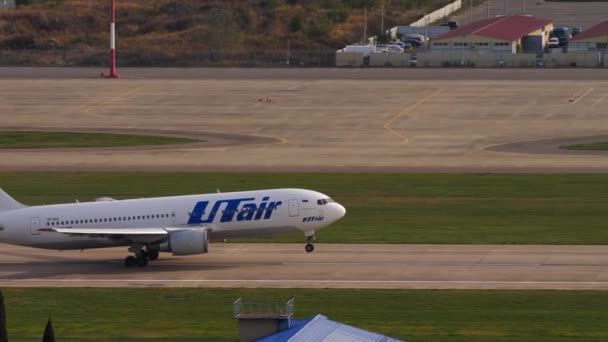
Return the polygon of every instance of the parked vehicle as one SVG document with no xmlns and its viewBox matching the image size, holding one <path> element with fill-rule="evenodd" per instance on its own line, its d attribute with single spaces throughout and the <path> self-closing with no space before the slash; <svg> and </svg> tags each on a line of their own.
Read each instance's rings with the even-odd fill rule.
<svg viewBox="0 0 608 342">
<path fill-rule="evenodd" d="M 569 28 L 567 27 L 555 27 L 552 32 L 552 36 L 558 38 L 560 46 L 566 46 L 568 42 L 568 41 L 571 37 L 568 32 Z"/>
<path fill-rule="evenodd" d="M 404 52 L 404 50 L 401 46 L 397 45 L 376 45 L 374 52 L 393 52 L 400 53 Z"/>
<path fill-rule="evenodd" d="M 446 26 L 450 27 L 450 30 L 453 30 L 458 28 L 459 27 L 457 22 L 455 21 L 450 21 L 443 23 L 438 26 Z"/>
<path fill-rule="evenodd" d="M 550 38 L 548 44 L 548 48 L 558 48 L 560 47 L 560 43 L 559 38 L 555 37 L 551 37 L 553 38 Z"/>
<path fill-rule="evenodd" d="M 572 30 L 571 36 L 573 37 L 582 32 L 582 28 L 580 27 L 574 27 Z"/>
<path fill-rule="evenodd" d="M 361 53 L 364 57 L 369 55 L 374 52 L 375 48 L 375 46 L 371 45 L 349 45 L 342 49 L 342 51 L 347 52 L 356 52 Z"/>
<path fill-rule="evenodd" d="M 418 47 L 424 44 L 420 41 L 420 40 L 412 38 L 406 38 L 408 39 L 404 39 L 404 43 L 409 44 L 415 47 Z"/>
</svg>

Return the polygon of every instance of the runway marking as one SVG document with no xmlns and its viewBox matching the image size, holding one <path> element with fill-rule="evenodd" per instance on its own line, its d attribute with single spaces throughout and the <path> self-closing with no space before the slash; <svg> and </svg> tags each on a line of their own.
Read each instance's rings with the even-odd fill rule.
<svg viewBox="0 0 608 342">
<path fill-rule="evenodd" d="M 229 149 L 233 147 L 240 147 L 238 148 L 245 146 L 247 147 L 254 146 L 275 145 L 286 144 L 288 143 L 288 139 L 279 137 L 263 135 L 259 134 L 248 134 L 248 135 L 256 137 L 274 139 L 279 140 L 276 142 L 270 143 L 266 143 L 250 144 L 238 146 L 232 146 L 226 147 Z"/>
<path fill-rule="evenodd" d="M 438 94 L 443 90 L 437 89 L 433 93 L 418 101 L 411 105 L 404 108 L 395 116 L 389 120 L 384 124 L 384 129 L 397 136 L 402 139 L 401 144 L 409 144 L 409 138 L 404 134 L 402 134 L 391 128 L 390 125 L 396 120 L 405 115 L 410 111 L 420 105 L 429 100 Z"/>
<path fill-rule="evenodd" d="M 578 102 L 579 100 L 583 98 L 594 90 L 594 88 L 589 88 L 586 92 L 579 96 L 570 104 L 574 104 Z"/>
<path fill-rule="evenodd" d="M 309 283 L 327 283 L 350 284 L 432 284 L 436 283 L 457 285 L 460 284 L 483 285 L 554 285 L 558 284 L 567 285 L 595 285 L 608 286 L 608 281 L 501 281 L 499 280 L 495 281 L 489 280 L 485 281 L 467 280 L 370 280 L 363 280 L 311 279 L 216 279 L 115 279 L 33 279 L 0 279 L 0 283 L 21 283 L 25 282 L 34 283 L 40 282 L 53 283 L 77 283 L 82 282 L 95 283 L 172 283 L 240 283 L 244 282 L 251 283 L 268 283 L 272 284 L 283 283 Z"/>
<path fill-rule="evenodd" d="M 607 97 L 608 97 L 608 94 L 606 94 L 592 104 L 592 107 L 594 107 L 600 103 Z"/>
<path fill-rule="evenodd" d="M 126 92 L 114 97 L 112 97 L 102 102 L 90 105 L 84 108 L 84 112 L 88 114 L 92 114 L 94 115 L 96 114 L 92 113 L 94 110 L 105 105 L 122 98 L 127 97 L 139 90 L 142 87 L 138 86 L 133 88 Z"/>
</svg>

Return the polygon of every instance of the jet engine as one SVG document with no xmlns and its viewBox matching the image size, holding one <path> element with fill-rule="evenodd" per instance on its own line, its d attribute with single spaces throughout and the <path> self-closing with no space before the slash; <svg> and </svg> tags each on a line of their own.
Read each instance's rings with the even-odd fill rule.
<svg viewBox="0 0 608 342">
<path fill-rule="evenodd" d="M 167 252 L 171 252 L 175 255 L 192 255 L 208 253 L 208 246 L 209 242 L 207 229 L 192 229 L 170 232 L 168 240 L 160 245 L 160 251 Z"/>
</svg>

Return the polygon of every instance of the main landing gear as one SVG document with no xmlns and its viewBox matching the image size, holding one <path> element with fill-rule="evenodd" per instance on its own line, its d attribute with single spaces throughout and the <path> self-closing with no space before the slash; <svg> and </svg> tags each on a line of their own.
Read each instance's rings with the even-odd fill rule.
<svg viewBox="0 0 608 342">
<path fill-rule="evenodd" d="M 153 261 L 159 259 L 159 252 L 156 250 L 148 250 L 144 249 L 139 245 L 134 245 L 129 248 L 130 253 L 131 252 L 135 254 L 133 256 L 129 256 L 125 258 L 124 263 L 126 267 L 133 267 L 137 266 L 140 267 L 144 267 L 148 265 L 149 261 Z"/>
<path fill-rule="evenodd" d="M 314 231 L 312 232 L 308 232 L 306 233 L 307 243 L 305 247 L 306 252 L 309 253 L 313 252 L 314 250 L 314 244 L 315 238 Z"/>
</svg>

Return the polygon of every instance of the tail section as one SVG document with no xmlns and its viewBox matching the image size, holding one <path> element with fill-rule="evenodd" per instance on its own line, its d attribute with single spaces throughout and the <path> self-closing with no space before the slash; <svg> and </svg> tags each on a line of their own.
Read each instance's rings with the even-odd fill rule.
<svg viewBox="0 0 608 342">
<path fill-rule="evenodd" d="M 26 206 L 16 201 L 0 188 L 0 212 L 5 211 L 13 210 L 23 208 L 27 207 Z"/>
</svg>

